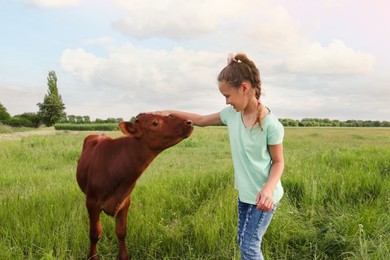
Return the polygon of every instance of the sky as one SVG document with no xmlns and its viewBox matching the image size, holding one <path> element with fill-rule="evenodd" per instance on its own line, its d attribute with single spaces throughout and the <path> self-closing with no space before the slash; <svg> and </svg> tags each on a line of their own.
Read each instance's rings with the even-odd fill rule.
<svg viewBox="0 0 390 260">
<path fill-rule="evenodd" d="M 279 118 L 288 118 L 300 120 L 304 118 L 328 118 L 334 120 L 369 120 L 390 121 L 390 19 L 387 13 L 389 6 L 388 0 L 239 0 L 57 0 L 0 0 L 0 29 L 1 33 L 0 64 L 0 101 L 12 116 L 28 112 L 36 112 L 48 89 L 47 78 L 49 71 L 55 71 L 58 79 L 57 85 L 68 115 L 89 116 L 93 119 L 120 118 L 129 119 L 139 113 L 168 109 L 182 110 L 202 114 L 216 113 L 226 106 L 225 100 L 218 90 L 217 75 L 225 67 L 228 54 L 242 52 L 255 62 L 260 71 L 262 83 L 261 101 Z"/>
</svg>

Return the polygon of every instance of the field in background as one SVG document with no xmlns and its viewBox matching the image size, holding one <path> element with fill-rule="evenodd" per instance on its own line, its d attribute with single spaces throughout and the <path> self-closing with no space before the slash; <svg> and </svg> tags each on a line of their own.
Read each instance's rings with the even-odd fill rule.
<svg viewBox="0 0 390 260">
<path fill-rule="evenodd" d="M 266 259 L 388 259 L 390 244 L 390 129 L 380 128 L 286 128 L 285 147 L 286 168 L 282 179 L 286 194 L 264 238 L 263 249 Z M 191 138 L 161 153 L 140 179 L 132 195 L 132 203 L 128 217 L 127 249 L 134 259 L 238 259 L 239 253 L 236 244 L 236 205 L 237 195 L 233 188 L 233 171 L 226 127 L 221 127 L 196 128 Z M 42 136 L 23 136 L 16 140 L 0 140 L 0 259 L 77 259 L 85 257 L 89 249 L 88 222 L 84 196 L 75 182 L 75 170 L 85 132 L 78 134 L 61 132 L 54 135 Z M 103 259 L 114 259 L 118 251 L 113 219 L 102 214 L 103 235 L 99 243 L 99 256 Z M 108 135 L 119 136 L 120 132 L 113 132 Z"/>
</svg>

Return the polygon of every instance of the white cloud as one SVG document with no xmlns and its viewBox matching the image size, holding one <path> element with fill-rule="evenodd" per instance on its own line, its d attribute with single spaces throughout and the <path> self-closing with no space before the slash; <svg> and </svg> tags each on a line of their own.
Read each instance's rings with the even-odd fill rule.
<svg viewBox="0 0 390 260">
<path fill-rule="evenodd" d="M 259 50 L 264 53 L 268 52 L 279 53 L 291 52 L 307 41 L 306 36 L 298 23 L 294 21 L 285 8 L 281 5 L 273 6 L 267 1 L 245 0 L 241 1 L 221 0 L 182 1 L 172 0 L 164 0 L 157 2 L 149 0 L 143 1 L 127 1 L 121 0 L 117 2 L 120 7 L 127 12 L 127 16 L 114 22 L 113 27 L 128 37 L 141 39 L 156 38 L 166 38 L 178 43 L 182 46 L 194 44 L 191 40 L 196 40 L 196 46 L 203 46 L 208 45 L 215 49 L 228 48 L 233 51 L 238 50 Z"/>
<path fill-rule="evenodd" d="M 340 40 L 333 40 L 328 47 L 323 47 L 320 43 L 315 42 L 303 47 L 300 52 L 297 52 L 286 59 L 283 66 L 288 72 L 318 75 L 366 75 L 371 74 L 374 70 L 375 58 L 372 54 L 356 51 L 355 51 L 347 46 Z"/>
<path fill-rule="evenodd" d="M 283 56 L 286 54 L 296 50 L 297 46 L 301 46 L 307 42 L 306 36 L 297 22 L 295 22 L 284 7 L 280 5 L 273 7 L 266 5 L 258 5 L 253 8 L 249 6 L 244 20 L 241 16 L 236 22 L 240 25 L 235 28 L 236 29 L 231 35 L 239 40 L 248 43 L 253 43 L 256 49 L 266 52 L 279 53 Z"/>
<path fill-rule="evenodd" d="M 26 4 L 29 5 L 42 8 L 58 8 L 72 6 L 76 6 L 80 4 L 80 0 L 25 0 Z"/>
<path fill-rule="evenodd" d="M 103 62 L 103 59 L 95 56 L 96 55 L 91 54 L 80 48 L 76 49 L 65 49 L 61 57 L 60 62 L 61 65 L 64 70 L 69 72 L 73 74 L 77 78 L 84 82 L 86 85 L 90 84 L 93 80 L 94 75 L 96 72 L 99 66 L 101 66 Z"/>
<path fill-rule="evenodd" d="M 118 88 L 126 87 L 130 83 L 138 87 L 147 88 L 151 88 L 157 84 L 165 88 L 169 89 L 175 84 L 180 84 L 187 85 L 186 82 L 197 81 L 204 81 L 196 75 L 211 79 L 216 79 L 212 76 L 215 72 L 213 64 L 220 62 L 221 55 L 210 52 L 188 50 L 181 48 L 177 48 L 171 51 L 139 48 L 129 44 L 121 47 L 112 48 L 107 58 L 101 58 L 89 53 L 83 49 L 68 49 L 63 52 L 61 59 L 61 65 L 63 69 L 71 73 L 86 84 L 111 85 Z"/>
<path fill-rule="evenodd" d="M 219 97 L 216 80 L 218 69 L 225 65 L 225 53 L 221 54 L 212 52 L 187 50 L 182 48 L 177 48 L 170 51 L 139 48 L 132 45 L 125 45 L 112 49 L 107 58 L 100 58 L 82 49 L 68 49 L 63 52 L 61 60 L 61 65 L 64 70 L 70 73 L 83 83 L 99 91 L 107 91 L 107 96 L 103 97 L 107 101 L 107 97 L 112 95 L 113 103 L 122 103 L 127 102 L 141 107 L 159 109 L 163 107 L 169 108 L 173 106 L 185 108 L 192 102 L 198 103 L 212 97 Z M 218 103 L 219 109 L 225 103 Z"/>
<path fill-rule="evenodd" d="M 155 1 L 151 0 L 137 1 L 118 0 L 117 2 L 120 7 L 128 12 L 128 16 L 113 23 L 113 27 L 126 35 L 138 38 L 161 37 L 174 39 L 189 38 L 193 38 L 198 36 L 212 33 L 216 31 L 227 18 L 228 21 L 230 17 L 240 17 L 245 19 L 242 13 L 257 1 L 251 0 L 233 1 L 219 0 L 201 0 L 197 1 L 175 0 L 167 0 Z"/>
</svg>

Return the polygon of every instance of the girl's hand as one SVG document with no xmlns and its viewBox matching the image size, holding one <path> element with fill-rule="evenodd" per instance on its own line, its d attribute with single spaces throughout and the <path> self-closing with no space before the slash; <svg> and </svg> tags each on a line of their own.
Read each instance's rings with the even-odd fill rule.
<svg viewBox="0 0 390 260">
<path fill-rule="evenodd" d="M 271 211 L 273 209 L 274 205 L 273 193 L 272 192 L 265 189 L 262 189 L 258 194 L 256 200 L 257 209 L 260 210 L 267 212 Z"/>
<path fill-rule="evenodd" d="M 155 111 L 151 113 L 153 114 L 160 115 L 166 117 L 170 116 L 170 111 L 168 110 L 164 110 L 166 111 Z"/>
</svg>

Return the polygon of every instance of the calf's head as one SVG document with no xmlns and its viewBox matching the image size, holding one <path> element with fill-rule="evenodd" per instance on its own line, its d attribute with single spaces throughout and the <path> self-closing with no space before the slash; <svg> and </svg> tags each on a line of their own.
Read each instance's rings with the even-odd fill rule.
<svg viewBox="0 0 390 260">
<path fill-rule="evenodd" d="M 175 117 L 166 117 L 149 113 L 147 114 L 139 114 L 136 118 L 135 122 L 122 122 L 118 124 L 121 130 L 125 135 L 132 136 L 140 140 L 151 149 L 159 150 L 163 150 L 172 146 L 189 137 L 193 129 L 193 125 L 192 121 Z"/>
</svg>

